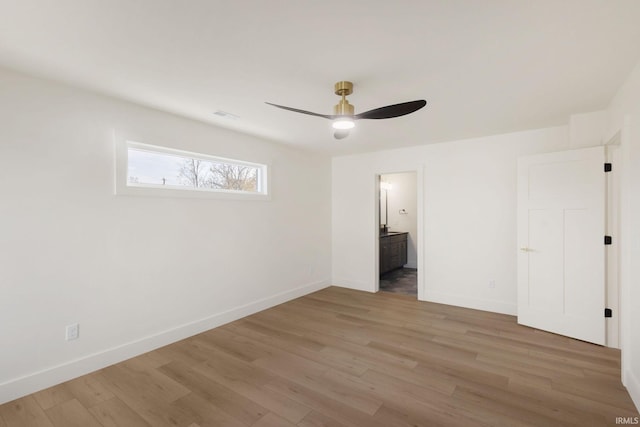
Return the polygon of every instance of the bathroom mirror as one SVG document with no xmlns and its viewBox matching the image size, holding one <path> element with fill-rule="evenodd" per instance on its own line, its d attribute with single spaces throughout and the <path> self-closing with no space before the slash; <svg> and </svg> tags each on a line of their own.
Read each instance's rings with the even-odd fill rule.
<svg viewBox="0 0 640 427">
<path fill-rule="evenodd" d="M 379 199 L 380 201 L 379 206 L 380 216 L 380 228 L 382 228 L 387 225 L 387 208 L 386 210 L 387 202 L 387 191 L 381 188 L 380 191 L 380 195 Z"/>
<path fill-rule="evenodd" d="M 391 188 L 391 184 L 382 180 L 382 177 L 380 177 L 379 194 L 380 194 L 379 201 L 380 199 L 379 207 L 380 229 L 386 231 L 388 228 L 388 192 Z"/>
</svg>

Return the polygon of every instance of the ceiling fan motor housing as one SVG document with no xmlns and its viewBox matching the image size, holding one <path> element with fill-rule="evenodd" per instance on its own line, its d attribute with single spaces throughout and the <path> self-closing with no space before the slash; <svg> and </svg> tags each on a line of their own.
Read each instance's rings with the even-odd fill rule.
<svg viewBox="0 0 640 427">
<path fill-rule="evenodd" d="M 353 83 L 348 81 L 341 81 L 334 84 L 334 91 L 336 95 L 341 96 L 345 96 L 349 95 L 353 93 Z"/>
<path fill-rule="evenodd" d="M 348 81 L 340 81 L 335 84 L 334 89 L 335 94 L 341 96 L 342 98 L 338 104 L 334 106 L 334 115 L 354 116 L 354 106 L 349 103 L 345 97 L 353 92 L 353 83 Z"/>
<path fill-rule="evenodd" d="M 334 106 L 334 113 L 335 115 L 346 116 L 353 116 L 354 114 L 354 106 L 349 103 L 346 99 L 344 99 Z"/>
</svg>

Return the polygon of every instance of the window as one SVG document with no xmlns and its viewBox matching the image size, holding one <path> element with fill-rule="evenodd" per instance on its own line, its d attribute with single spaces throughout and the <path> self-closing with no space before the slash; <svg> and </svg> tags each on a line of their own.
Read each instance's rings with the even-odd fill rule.
<svg viewBox="0 0 640 427">
<path fill-rule="evenodd" d="M 241 196 L 267 196 L 266 176 L 267 170 L 266 165 L 205 155 L 134 142 L 126 141 L 126 153 L 119 153 L 119 161 L 126 154 L 126 171 L 119 167 L 118 180 L 123 181 L 123 172 L 127 172 L 125 182 L 118 182 L 117 192 L 126 194 L 139 193 L 145 189 L 150 189 L 152 194 L 162 195 L 158 192 L 168 191 L 163 195 L 174 195 L 185 190 L 200 193 L 236 195 Z"/>
</svg>

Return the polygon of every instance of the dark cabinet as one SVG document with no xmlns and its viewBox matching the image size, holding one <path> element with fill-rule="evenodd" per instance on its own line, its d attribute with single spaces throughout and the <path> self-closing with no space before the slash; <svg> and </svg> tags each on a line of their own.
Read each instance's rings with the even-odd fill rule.
<svg viewBox="0 0 640 427">
<path fill-rule="evenodd" d="M 380 236 L 379 253 L 379 269 L 380 275 L 395 269 L 403 267 L 407 262 L 407 245 L 408 233 L 404 232 L 405 233 L 396 233 L 384 234 Z"/>
</svg>

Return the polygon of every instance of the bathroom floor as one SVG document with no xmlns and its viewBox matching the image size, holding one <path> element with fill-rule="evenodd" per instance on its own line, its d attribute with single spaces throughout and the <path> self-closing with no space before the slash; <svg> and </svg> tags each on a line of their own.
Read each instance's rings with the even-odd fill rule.
<svg viewBox="0 0 640 427">
<path fill-rule="evenodd" d="M 407 268 L 400 268 L 387 273 L 381 276 L 379 281 L 380 287 L 380 291 L 396 293 L 407 295 L 417 296 L 417 269 Z"/>
</svg>

